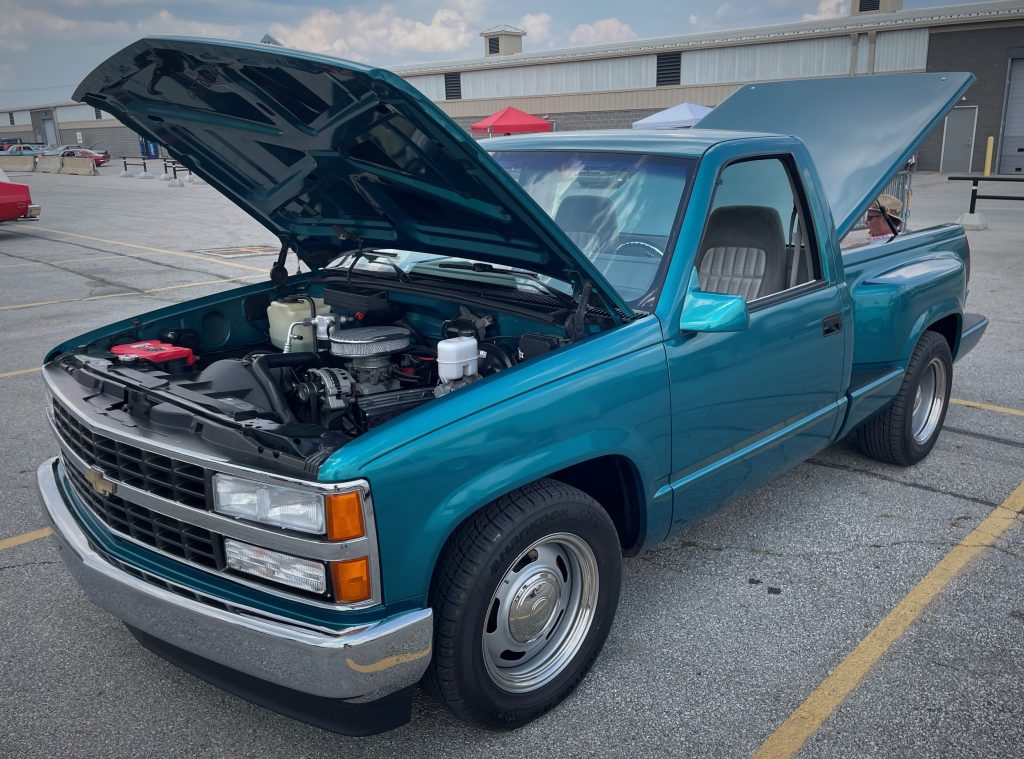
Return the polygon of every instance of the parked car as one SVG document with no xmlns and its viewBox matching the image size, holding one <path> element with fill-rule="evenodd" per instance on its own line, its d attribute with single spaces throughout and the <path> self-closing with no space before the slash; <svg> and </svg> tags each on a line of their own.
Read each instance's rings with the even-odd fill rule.
<svg viewBox="0 0 1024 759">
<path fill-rule="evenodd" d="M 21 156 L 38 155 L 44 154 L 46 149 L 43 145 L 16 144 L 3 151 L 3 155 Z"/>
<path fill-rule="evenodd" d="M 276 234 L 283 246 L 269 281 L 174 305 L 69 338 L 49 352 L 43 368 L 60 455 L 39 468 L 41 498 L 69 569 L 93 601 L 124 622 L 143 645 L 191 672 L 282 712 L 339 732 L 369 734 L 407 722 L 418 681 L 460 718 L 499 728 L 517 727 L 552 708 L 581 682 L 613 626 L 624 556 L 643 551 L 851 433 L 869 457 L 909 466 L 928 456 L 943 426 L 954 367 L 981 339 L 988 320 L 966 312 L 970 255 L 962 227 L 948 223 L 843 254 L 837 242 L 974 79 L 970 74 L 887 75 L 764 83 L 740 89 L 695 128 L 678 132 L 562 132 L 486 141 L 488 152 L 406 81 L 385 71 L 327 57 L 248 44 L 157 37 L 136 42 L 94 70 L 73 95 L 141 131 Z M 882 121 L 861 105 L 881 90 L 895 92 Z M 291 250 L 308 271 L 289 275 L 284 266 Z"/>
<path fill-rule="evenodd" d="M 105 163 L 109 162 L 111 158 L 111 155 L 107 149 L 101 149 L 95 146 L 89 146 L 87 149 L 102 156 L 104 164 Z"/>
<path fill-rule="evenodd" d="M 63 151 L 60 155 L 63 157 L 72 157 L 89 158 L 93 160 L 97 168 L 103 165 L 109 160 L 109 155 L 105 155 L 88 149 L 80 148 L 76 148 Z"/>
<path fill-rule="evenodd" d="M 22 219 L 30 219 L 39 218 L 42 206 L 32 203 L 30 188 L 24 184 L 11 182 L 9 178 L 4 171 L 0 168 L 0 222 Z"/>
</svg>

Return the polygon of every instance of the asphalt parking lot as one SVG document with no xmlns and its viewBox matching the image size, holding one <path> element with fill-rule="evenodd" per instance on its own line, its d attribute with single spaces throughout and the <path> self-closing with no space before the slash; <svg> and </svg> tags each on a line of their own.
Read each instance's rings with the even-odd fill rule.
<svg viewBox="0 0 1024 759">
<path fill-rule="evenodd" d="M 1024 203 L 981 202 L 990 229 L 969 234 L 973 254 L 970 310 L 987 314 L 992 323 L 979 347 L 956 368 L 946 429 L 928 460 L 908 470 L 872 462 L 845 441 L 657 549 L 626 561 L 622 602 L 609 641 L 593 672 L 569 700 L 547 716 L 514 733 L 494 733 L 462 724 L 421 694 L 410 725 L 380 736 L 350 740 L 266 711 L 200 681 L 142 649 L 119 623 L 87 602 L 65 570 L 42 526 L 35 488 L 36 465 L 57 452 L 46 425 L 38 366 L 50 345 L 113 320 L 264 277 L 271 264 L 274 238 L 205 184 L 173 188 L 158 180 L 120 179 L 117 167 L 105 167 L 100 177 L 31 174 L 11 177 L 30 184 L 42 219 L 0 225 L 0 455 L 5 473 L 0 521 L 0 757 L 104 757 L 687 756 L 787 756 L 806 739 L 799 757 L 1014 757 L 1024 745 L 1024 495 L 1024 456 Z M 966 208 L 969 188 L 936 175 L 916 177 L 912 226 L 953 220 Z M 225 256 L 210 249 L 248 247 L 258 250 Z"/>
</svg>

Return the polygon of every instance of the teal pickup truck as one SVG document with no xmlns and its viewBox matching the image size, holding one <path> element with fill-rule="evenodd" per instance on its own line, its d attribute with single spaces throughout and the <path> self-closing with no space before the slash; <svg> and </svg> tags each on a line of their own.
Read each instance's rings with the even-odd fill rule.
<svg viewBox="0 0 1024 759">
<path fill-rule="evenodd" d="M 580 682 L 602 649 L 618 606 L 622 556 L 639 553 L 852 433 L 870 457 L 910 466 L 928 454 L 943 427 L 955 362 L 977 345 L 988 321 L 965 312 L 970 266 L 968 243 L 956 224 L 900 233 L 844 254 L 838 244 L 917 145 L 970 86 L 970 74 L 837 78 L 744 86 L 691 131 L 563 133 L 475 142 L 408 83 L 384 70 L 269 46 L 157 37 L 136 42 L 96 68 L 74 95 L 152 139 L 279 237 L 282 250 L 266 281 L 151 312 L 68 340 L 48 353 L 43 371 L 60 455 L 39 468 L 40 493 L 68 568 L 92 600 L 124 622 L 143 645 L 196 674 L 266 706 L 338 732 L 368 735 L 406 722 L 419 681 L 457 716 L 497 728 L 517 727 L 552 708 Z M 862 104 L 880 90 L 898 92 L 879 123 L 865 123 Z"/>
</svg>

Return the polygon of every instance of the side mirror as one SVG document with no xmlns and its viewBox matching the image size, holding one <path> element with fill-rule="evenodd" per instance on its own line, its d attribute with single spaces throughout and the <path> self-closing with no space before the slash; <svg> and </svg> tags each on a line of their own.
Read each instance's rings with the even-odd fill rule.
<svg viewBox="0 0 1024 759">
<path fill-rule="evenodd" d="M 680 320 L 680 329 L 685 332 L 732 332 L 746 330 L 749 326 L 749 314 L 746 301 L 742 296 L 725 294 L 702 292 L 699 288 L 699 279 L 695 270 L 691 277 Z"/>
</svg>

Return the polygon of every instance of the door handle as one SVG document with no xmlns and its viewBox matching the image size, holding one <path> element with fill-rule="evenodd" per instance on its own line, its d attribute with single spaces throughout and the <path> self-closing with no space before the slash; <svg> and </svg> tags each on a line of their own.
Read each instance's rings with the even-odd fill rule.
<svg viewBox="0 0 1024 759">
<path fill-rule="evenodd" d="M 827 336 L 838 333 L 842 331 L 842 315 L 837 313 L 824 318 L 822 324 L 823 332 L 823 336 Z"/>
</svg>

